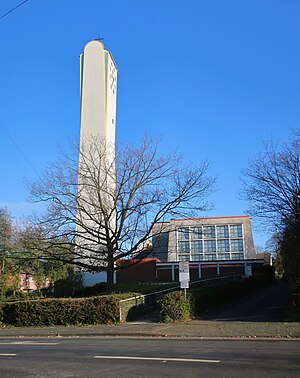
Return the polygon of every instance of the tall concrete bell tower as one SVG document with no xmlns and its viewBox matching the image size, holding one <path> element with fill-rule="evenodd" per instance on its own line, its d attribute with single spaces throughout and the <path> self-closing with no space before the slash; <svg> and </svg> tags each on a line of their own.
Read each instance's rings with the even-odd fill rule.
<svg viewBox="0 0 300 378">
<path fill-rule="evenodd" d="M 77 211 L 76 215 L 79 220 L 77 227 L 76 240 L 78 259 L 87 262 L 98 261 L 91 256 L 106 249 L 105 241 L 103 229 L 103 215 L 99 209 L 99 195 L 101 199 L 101 204 L 105 203 L 108 210 L 113 202 L 113 195 L 115 188 L 115 138 L 116 116 L 117 74 L 117 68 L 111 53 L 105 49 L 100 40 L 93 40 L 86 44 L 83 52 L 80 56 L 80 146 L 78 176 L 78 190 Z M 99 185 L 95 184 L 94 178 L 88 175 L 89 169 L 85 155 L 83 151 L 90 153 L 95 146 L 95 140 L 98 144 L 93 157 L 91 154 L 91 168 L 97 171 L 99 178 Z M 90 286 L 105 279 L 105 272 L 98 274 L 93 274 L 85 272 L 83 276 L 85 286 Z M 114 228 L 115 221 L 113 212 L 111 212 L 110 229 Z"/>
</svg>

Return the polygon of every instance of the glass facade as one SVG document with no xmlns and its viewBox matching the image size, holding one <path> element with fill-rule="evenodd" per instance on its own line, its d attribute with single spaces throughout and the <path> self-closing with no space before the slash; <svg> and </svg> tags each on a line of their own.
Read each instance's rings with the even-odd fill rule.
<svg viewBox="0 0 300 378">
<path fill-rule="evenodd" d="M 177 228 L 177 256 L 179 261 L 201 261 L 224 260 L 236 260 L 245 259 L 244 250 L 243 229 L 242 224 L 237 224 L 229 225 L 209 225 L 194 227 L 183 227 Z"/>
<path fill-rule="evenodd" d="M 230 225 L 230 236 L 233 237 L 242 237 L 243 235 L 242 229 L 242 225 Z"/>
</svg>

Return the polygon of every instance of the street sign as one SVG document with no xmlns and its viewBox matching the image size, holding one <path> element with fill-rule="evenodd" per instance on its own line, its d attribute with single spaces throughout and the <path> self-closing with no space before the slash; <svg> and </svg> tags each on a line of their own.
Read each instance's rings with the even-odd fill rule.
<svg viewBox="0 0 300 378">
<path fill-rule="evenodd" d="M 181 273 L 180 271 L 179 276 L 179 280 L 180 282 L 185 281 L 189 281 L 189 273 Z"/>
<path fill-rule="evenodd" d="M 183 289 L 188 289 L 189 287 L 189 281 L 180 281 L 180 288 Z"/>
<path fill-rule="evenodd" d="M 182 289 L 186 289 L 189 288 L 190 275 L 189 274 L 189 262 L 187 261 L 181 261 L 183 262 L 179 262 L 179 276 L 180 286 Z"/>
<path fill-rule="evenodd" d="M 187 261 L 180 261 L 179 264 L 179 273 L 189 273 L 189 262 Z"/>
<path fill-rule="evenodd" d="M 189 273 L 189 262 L 187 261 L 183 261 L 179 262 L 179 280 L 180 282 L 184 281 L 188 281 L 190 280 Z"/>
</svg>

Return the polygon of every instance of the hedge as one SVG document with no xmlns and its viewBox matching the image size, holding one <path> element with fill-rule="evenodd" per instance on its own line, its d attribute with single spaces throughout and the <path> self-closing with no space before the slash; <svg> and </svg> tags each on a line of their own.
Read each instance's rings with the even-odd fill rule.
<svg viewBox="0 0 300 378">
<path fill-rule="evenodd" d="M 19 327 L 23 326 L 42 326 L 65 325 L 102 324 L 109 324 L 118 322 L 120 317 L 119 306 L 119 301 L 128 297 L 127 295 L 107 295 L 103 296 L 80 299 L 48 299 L 29 301 L 23 301 L 11 303 L 2 303 L 0 307 L 0 323 L 2 318 L 2 322 L 7 325 L 11 325 Z"/>
</svg>

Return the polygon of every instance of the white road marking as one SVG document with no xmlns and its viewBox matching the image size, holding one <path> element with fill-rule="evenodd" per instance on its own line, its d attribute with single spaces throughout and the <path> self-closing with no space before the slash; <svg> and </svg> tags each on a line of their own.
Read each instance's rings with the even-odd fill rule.
<svg viewBox="0 0 300 378">
<path fill-rule="evenodd" d="M 0 356 L 15 356 L 18 354 L 1 353 L 0 352 Z"/>
<path fill-rule="evenodd" d="M 95 356 L 92 358 L 103 359 L 110 359 L 131 360 L 142 360 L 159 361 L 163 361 L 184 362 L 188 362 L 209 363 L 220 363 L 220 360 L 214 360 L 200 359 L 180 358 L 173 358 L 165 357 L 167 358 L 161 357 L 158 358 L 154 357 L 142 357 L 122 356 Z"/>
<path fill-rule="evenodd" d="M 39 346 L 58 345 L 58 343 L 47 342 L 43 342 L 25 341 L 20 341 L 16 342 L 0 342 L 0 345 L 35 345 Z"/>
</svg>

